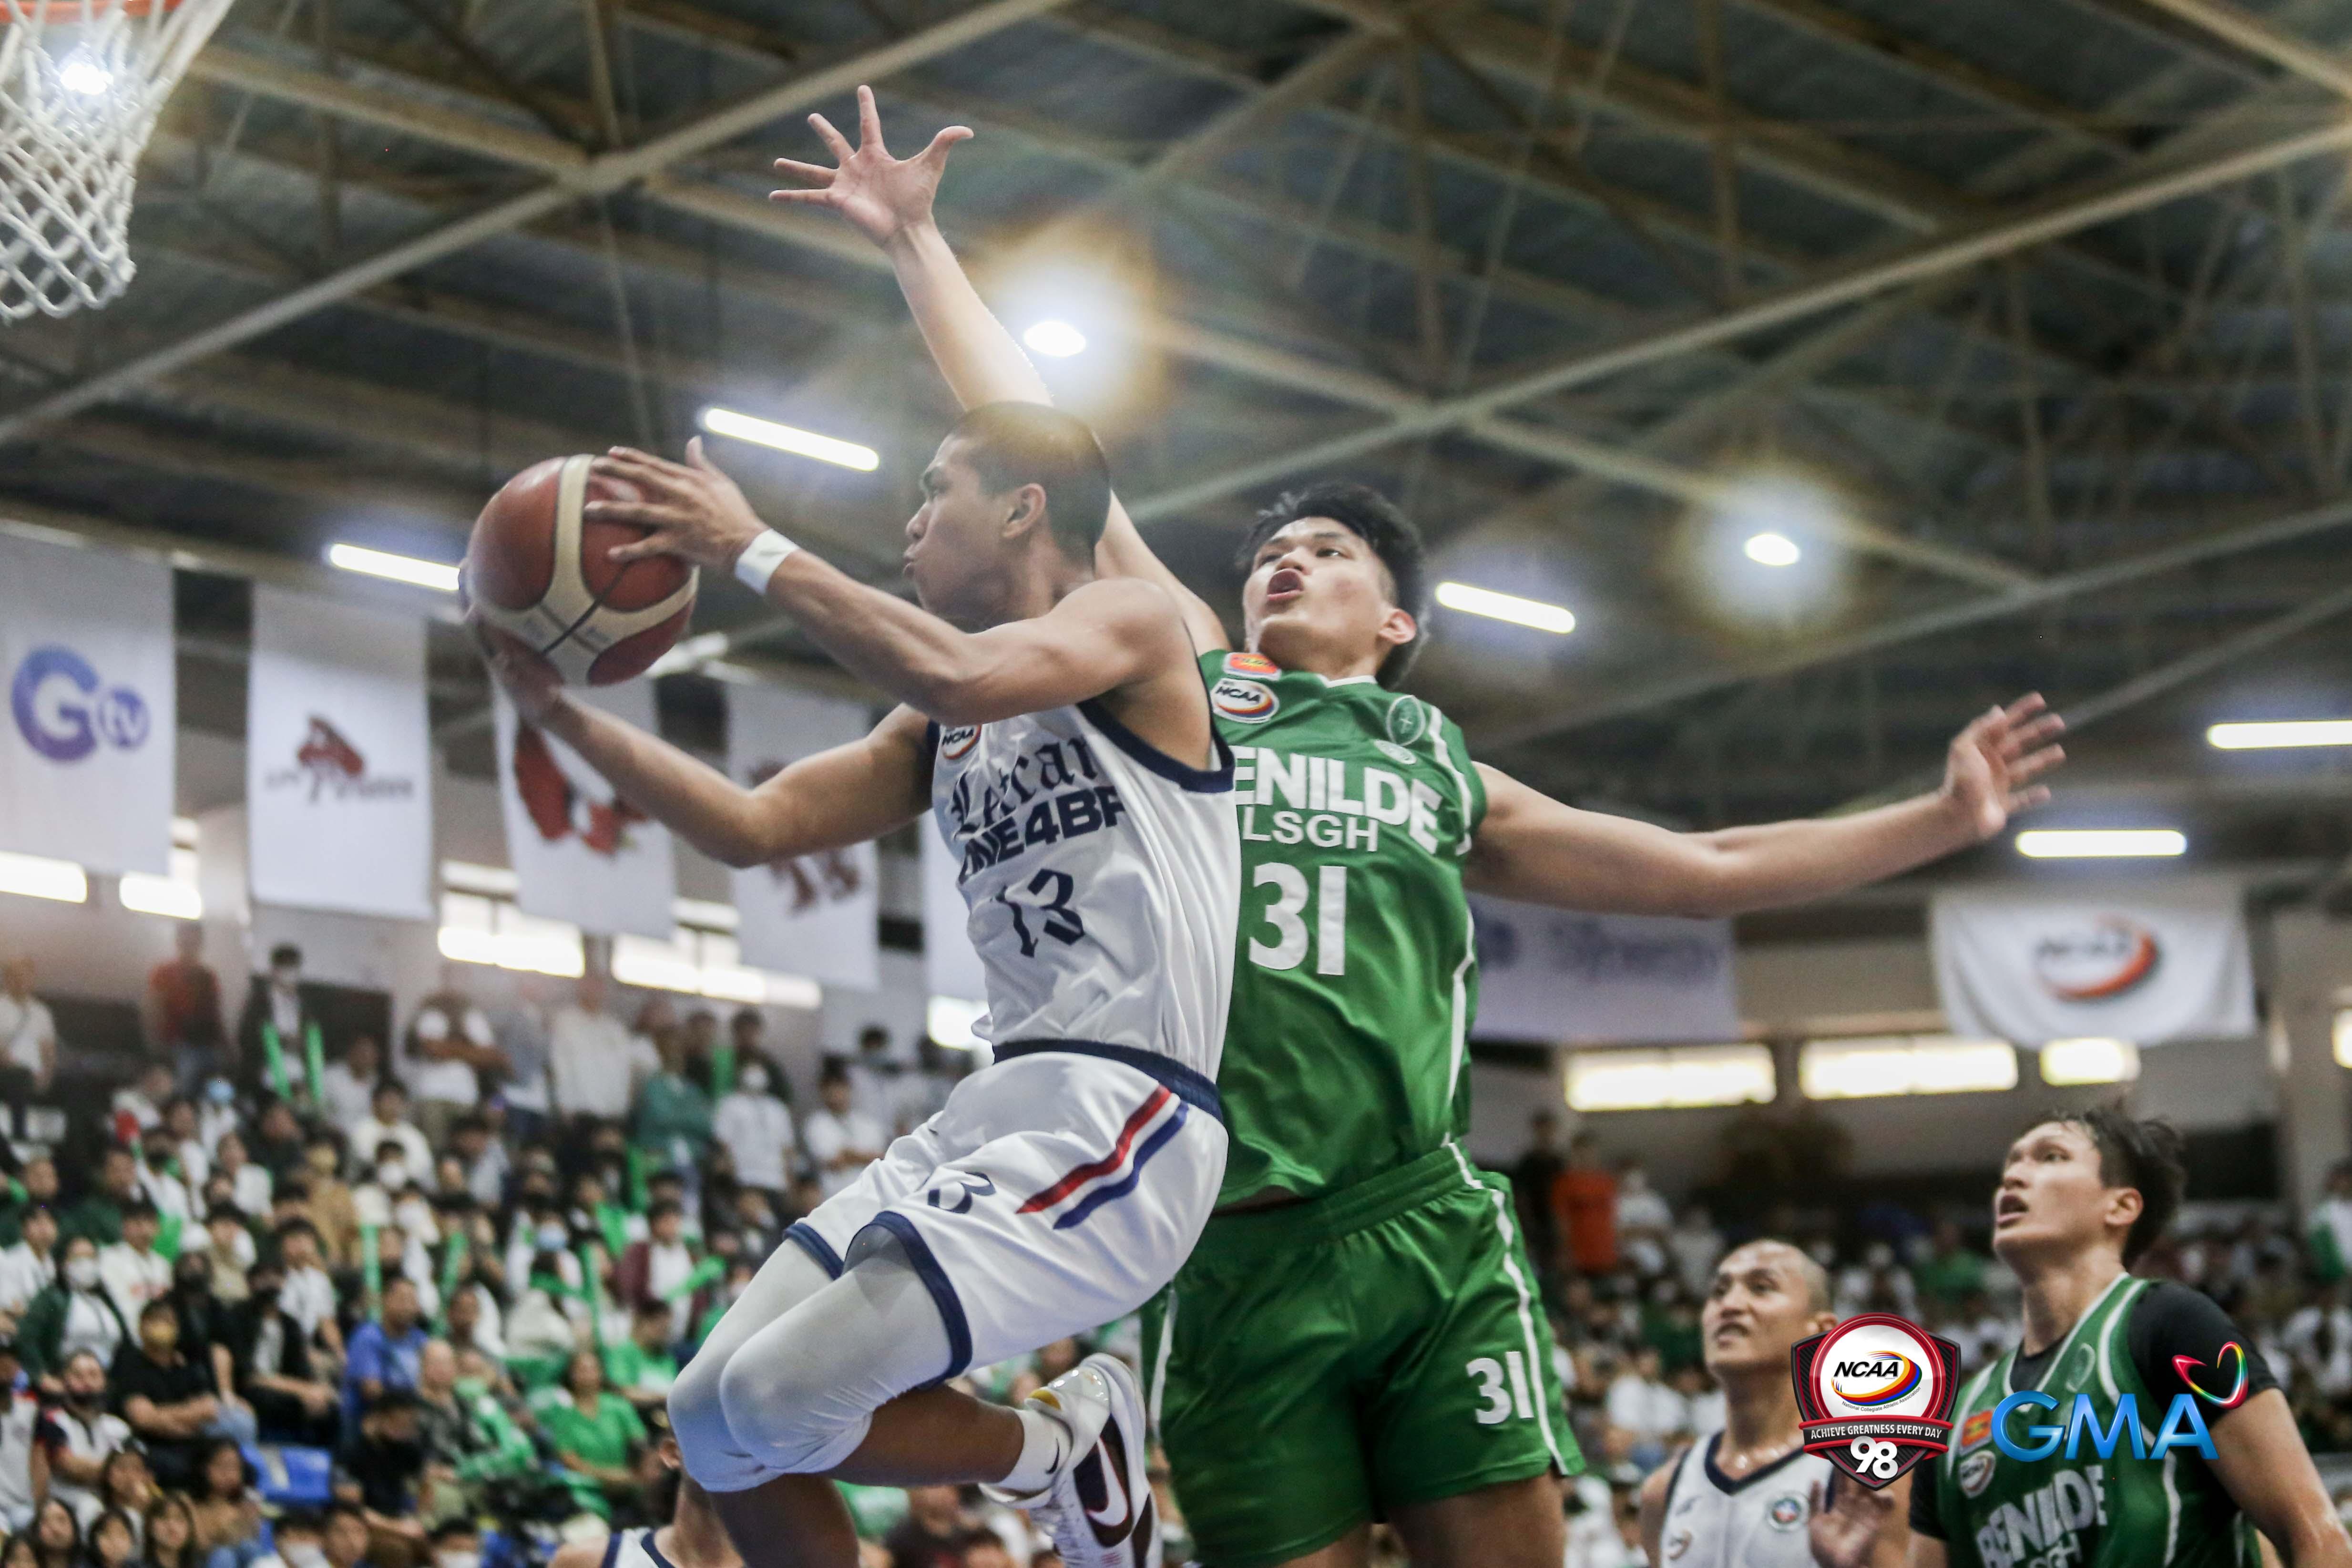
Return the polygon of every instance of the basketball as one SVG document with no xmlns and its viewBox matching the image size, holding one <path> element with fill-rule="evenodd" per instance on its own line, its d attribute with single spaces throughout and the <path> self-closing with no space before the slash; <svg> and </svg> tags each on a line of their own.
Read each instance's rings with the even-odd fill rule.
<svg viewBox="0 0 2352 1568">
<path fill-rule="evenodd" d="M 585 500 L 629 499 L 629 486 L 592 473 L 593 458 L 576 456 L 543 460 L 510 479 L 485 505 L 473 527 L 463 571 L 467 595 L 493 633 L 548 660 L 569 683 L 609 686 L 639 676 L 679 639 L 689 624 L 697 584 L 695 570 L 672 557 L 659 556 L 615 564 L 608 551 L 645 536 L 635 525 L 583 519 Z"/>
</svg>

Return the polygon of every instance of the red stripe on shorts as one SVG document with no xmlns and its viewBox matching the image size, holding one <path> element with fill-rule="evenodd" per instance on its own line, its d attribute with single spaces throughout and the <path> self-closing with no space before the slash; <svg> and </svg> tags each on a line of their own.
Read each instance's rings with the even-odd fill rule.
<svg viewBox="0 0 2352 1568">
<path fill-rule="evenodd" d="M 1171 1098 L 1170 1089 L 1160 1086 L 1127 1121 L 1112 1152 L 1104 1158 L 1072 1169 L 1051 1186 L 1030 1198 L 1017 1213 L 1034 1213 L 1054 1205 L 1087 1182 L 1108 1173 L 1123 1163 L 1137 1135 Z"/>
</svg>

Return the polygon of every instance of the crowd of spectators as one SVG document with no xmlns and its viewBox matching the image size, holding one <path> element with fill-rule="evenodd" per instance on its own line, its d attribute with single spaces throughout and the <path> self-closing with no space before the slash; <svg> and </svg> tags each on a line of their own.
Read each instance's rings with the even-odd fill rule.
<svg viewBox="0 0 2352 1568">
<path fill-rule="evenodd" d="M 903 1063 L 877 1027 L 795 1092 L 756 1008 L 720 1015 L 651 994 L 625 1019 L 598 975 L 565 982 L 453 966 L 386 1041 L 321 1022 L 294 948 L 278 948 L 234 1017 L 186 926 L 176 959 L 156 968 L 142 1011 L 149 1054 L 93 1128 L 0 1146 L 0 1568 L 492 1568 L 540 1561 L 563 1534 L 661 1520 L 676 1481 L 663 1457 L 666 1394 L 680 1366 L 792 1225 L 943 1102 L 965 1058 L 929 1045 Z M 1588 1127 L 1562 1146 L 1555 1117 L 1542 1115 L 1512 1173 L 1526 1246 L 1542 1282 L 1574 1433 L 1591 1468 L 1570 1489 L 1570 1568 L 1627 1568 L 1639 1562 L 1633 1500 L 1645 1475 L 1723 1419 L 1700 1357 L 1699 1311 L 1719 1256 L 1759 1227 L 1796 1238 L 1830 1270 L 1837 1311 L 1895 1310 L 1956 1342 L 1971 1369 L 2016 1340 L 2016 1282 L 1987 1250 L 1978 1212 L 1786 1213 L 1720 1222 L 1702 1203 L 1674 1204 Z M 2212 1294 L 2272 1363 L 2315 1453 L 2352 1452 L 2352 1165 L 2299 1225 L 2267 1205 L 2207 1205 L 2140 1266 Z M 972 1489 L 844 1488 L 872 1568 L 1058 1568 L 1048 1542 Z M 39 1100 L 58 1071 L 55 1024 L 19 962 L 0 967 L 0 1100 Z M 1097 1348 L 1135 1353 L 1132 1321 L 968 1375 L 973 1393 L 1012 1403 Z M 1183 1561 L 1181 1514 L 1163 1486 L 1158 1506 Z"/>
<path fill-rule="evenodd" d="M 965 1058 L 923 1042 L 919 1060 L 900 1061 L 877 1026 L 795 1092 L 756 1008 L 721 1014 L 650 994 L 625 1018 L 598 975 L 570 982 L 453 965 L 385 1040 L 322 1019 L 295 948 L 278 947 L 233 1012 L 189 925 L 174 959 L 154 970 L 142 1010 L 148 1053 L 100 1115 L 53 1145 L 19 1138 L 0 1151 L 0 1389 L 12 1387 L 0 1415 L 0 1568 L 461 1568 L 540 1561 L 568 1534 L 666 1520 L 676 1482 L 664 1405 L 678 1368 L 795 1221 L 943 1102 Z M 872 1568 L 1058 1568 L 1023 1517 L 954 1489 L 845 1489 Z M 39 1100 L 58 1069 L 55 1024 L 21 962 L 0 969 L 0 1099 Z M 1067 1342 L 971 1376 L 978 1393 L 1010 1402 L 1076 1361 Z"/>
<path fill-rule="evenodd" d="M 1572 1489 L 1570 1568 L 1639 1568 L 1638 1487 L 1657 1466 L 1723 1426 L 1722 1400 L 1703 1367 L 1699 1317 L 1717 1261 L 1730 1247 L 1763 1230 L 1796 1240 L 1829 1272 L 1838 1315 L 1883 1310 L 1899 1314 L 1957 1343 L 1964 1371 L 1972 1371 L 2015 1345 L 2023 1327 L 2015 1277 L 1989 1252 L 1990 1202 L 1971 1211 L 1921 1215 L 1887 1204 L 1838 1214 L 1784 1212 L 1764 1226 L 1722 1226 L 1703 1204 L 1671 1205 L 1651 1184 L 1638 1158 L 1611 1152 L 1590 1129 L 1559 1145 L 1556 1118 L 1540 1113 L 1512 1176 L 1528 1249 L 1543 1279 L 1572 1426 L 1590 1468 Z M 2169 1236 L 2135 1270 L 2203 1289 L 2231 1314 L 2274 1371 L 2315 1455 L 2352 1454 L 2352 1163 L 2333 1173 L 2326 1194 L 2296 1226 L 2273 1204 L 2189 1205 Z"/>
</svg>

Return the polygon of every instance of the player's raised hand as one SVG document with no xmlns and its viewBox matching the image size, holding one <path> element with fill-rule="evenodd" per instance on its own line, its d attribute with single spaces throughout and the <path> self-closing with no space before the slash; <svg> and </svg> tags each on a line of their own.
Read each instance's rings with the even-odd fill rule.
<svg viewBox="0 0 2352 1568">
<path fill-rule="evenodd" d="M 1895 1502 L 1891 1489 L 1874 1490 L 1845 1479 L 1835 1488 L 1834 1505 L 1824 1510 L 1822 1482 L 1812 1483 L 1808 1532 L 1811 1552 L 1818 1568 L 1867 1568 Z"/>
<path fill-rule="evenodd" d="M 645 539 L 609 550 L 609 560 L 621 563 L 665 553 L 715 571 L 729 570 L 745 547 L 766 529 L 736 484 L 708 458 L 698 436 L 688 442 L 688 462 L 681 465 L 634 448 L 615 447 L 595 460 L 593 472 L 622 482 L 635 492 L 634 499 L 616 498 L 587 500 L 582 511 L 590 520 L 633 524 L 649 530 Z"/>
<path fill-rule="evenodd" d="M 887 246 L 898 234 L 930 218 L 933 199 L 952 145 L 975 134 L 970 128 L 954 124 L 940 131 L 921 153 L 906 160 L 894 159 L 886 148 L 875 99 L 870 87 L 858 87 L 859 142 L 855 148 L 820 114 L 810 114 L 810 122 L 839 163 L 834 169 L 780 157 L 774 163 L 779 173 L 809 187 L 772 191 L 771 201 L 832 207 L 877 246 Z"/>
<path fill-rule="evenodd" d="M 1958 733 L 1949 745 L 1943 798 L 1968 821 L 1979 840 L 2000 833 L 2011 816 L 2048 801 L 2051 790 L 2033 782 L 2064 762 L 2064 752 L 2054 741 L 2064 729 L 2063 719 L 2049 711 L 2042 695 L 2034 693 L 1988 711 Z"/>
</svg>

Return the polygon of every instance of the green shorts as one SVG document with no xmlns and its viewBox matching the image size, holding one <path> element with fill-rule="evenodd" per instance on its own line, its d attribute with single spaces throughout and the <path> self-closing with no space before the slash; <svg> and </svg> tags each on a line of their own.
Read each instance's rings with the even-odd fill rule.
<svg viewBox="0 0 2352 1568">
<path fill-rule="evenodd" d="M 1208 1568 L 1261 1568 L 1311 1552 L 1395 1509 L 1581 1466 L 1551 1363 L 1552 1341 L 1516 1225 L 1507 1180 L 1473 1168 L 1449 1148 L 1370 1180 L 1301 1205 L 1212 1220 L 1177 1279 L 1146 1313 L 1144 1352 L 1154 1410 L 1184 1520 Z"/>
</svg>

